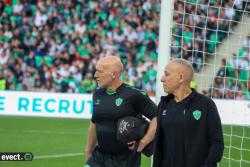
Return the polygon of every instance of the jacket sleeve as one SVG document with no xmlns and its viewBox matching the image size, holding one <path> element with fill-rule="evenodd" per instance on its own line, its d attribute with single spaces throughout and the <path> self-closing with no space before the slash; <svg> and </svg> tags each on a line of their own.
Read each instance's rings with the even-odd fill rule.
<svg viewBox="0 0 250 167">
<path fill-rule="evenodd" d="M 217 108 L 214 102 L 210 99 L 209 100 L 208 104 L 207 119 L 207 124 L 208 126 L 207 133 L 209 145 L 209 149 L 208 156 L 203 167 L 213 167 L 221 160 L 223 155 L 224 145 L 223 135 L 221 122 Z"/>
<path fill-rule="evenodd" d="M 153 161 L 153 167 L 159 167 L 160 165 L 160 163 L 162 159 L 161 154 L 162 154 L 161 150 L 161 146 L 160 142 L 161 138 L 161 134 L 159 124 L 160 124 L 161 116 L 163 105 L 162 101 L 158 104 L 157 111 L 157 127 L 155 137 L 154 144 Z"/>
</svg>

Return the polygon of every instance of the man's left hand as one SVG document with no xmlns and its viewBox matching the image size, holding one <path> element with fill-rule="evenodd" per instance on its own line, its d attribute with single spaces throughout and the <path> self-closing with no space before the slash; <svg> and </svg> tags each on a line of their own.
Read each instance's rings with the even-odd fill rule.
<svg viewBox="0 0 250 167">
<path fill-rule="evenodd" d="M 142 151 L 145 147 L 147 144 L 146 143 L 142 138 L 139 143 L 138 147 L 136 151 L 138 152 L 142 152 Z M 129 148 L 128 146 L 128 148 L 133 151 L 135 146 L 135 142 L 137 141 L 132 141 L 128 143 Z"/>
<path fill-rule="evenodd" d="M 139 145 L 137 149 L 137 152 L 142 152 L 142 151 L 146 146 L 147 145 L 145 141 L 146 140 L 141 139 Z"/>
</svg>

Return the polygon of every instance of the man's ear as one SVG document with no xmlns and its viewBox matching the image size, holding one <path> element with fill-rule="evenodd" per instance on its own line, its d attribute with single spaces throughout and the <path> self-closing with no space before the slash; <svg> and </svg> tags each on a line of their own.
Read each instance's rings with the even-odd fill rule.
<svg viewBox="0 0 250 167">
<path fill-rule="evenodd" d="M 113 79 L 116 77 L 116 72 L 111 72 L 111 75 Z"/>
<path fill-rule="evenodd" d="M 183 82 L 184 80 L 184 74 L 182 73 L 180 73 L 179 78 L 180 82 Z"/>
</svg>

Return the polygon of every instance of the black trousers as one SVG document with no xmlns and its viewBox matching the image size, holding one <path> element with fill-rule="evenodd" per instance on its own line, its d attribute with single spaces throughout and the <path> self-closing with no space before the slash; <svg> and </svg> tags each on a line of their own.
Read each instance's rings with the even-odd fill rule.
<svg viewBox="0 0 250 167">
<path fill-rule="evenodd" d="M 87 161 L 84 167 L 140 167 L 141 157 L 140 153 L 135 152 L 137 153 L 130 152 L 128 153 L 115 155 L 102 152 L 98 146 L 96 146 L 96 147 L 93 151 L 90 157 Z"/>
</svg>

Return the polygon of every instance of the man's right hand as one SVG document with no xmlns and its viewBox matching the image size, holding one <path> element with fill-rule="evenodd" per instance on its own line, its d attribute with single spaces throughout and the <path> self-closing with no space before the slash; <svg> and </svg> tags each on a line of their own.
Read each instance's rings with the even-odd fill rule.
<svg viewBox="0 0 250 167">
<path fill-rule="evenodd" d="M 85 150 L 85 155 L 86 161 L 90 158 L 91 154 L 91 150 Z"/>
<path fill-rule="evenodd" d="M 96 131 L 96 127 L 95 123 L 91 122 L 90 123 L 87 142 L 85 149 L 85 153 L 86 161 L 90 158 L 91 154 L 97 143 Z"/>
</svg>

